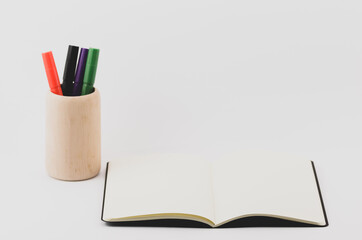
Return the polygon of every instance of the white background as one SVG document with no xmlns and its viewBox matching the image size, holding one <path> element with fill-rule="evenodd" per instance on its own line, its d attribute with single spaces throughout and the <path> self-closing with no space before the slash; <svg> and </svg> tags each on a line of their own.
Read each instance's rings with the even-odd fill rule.
<svg viewBox="0 0 362 240">
<path fill-rule="evenodd" d="M 36 239 L 237 239 L 339 239 L 344 238 L 357 239 L 361 238 L 362 189 L 362 6 L 360 1 L 120 1 L 111 3 L 106 1 L 10 1 L 0 2 L 1 49 L 0 54 L 0 159 L 1 163 L 0 186 L 0 239 L 10 239 L 30 237 Z M 315 161 L 330 224 L 328 228 L 253 228 L 219 229 L 156 228 L 108 227 L 100 219 L 105 166 L 106 162 L 126 154 L 165 153 L 163 152 L 201 154 L 211 159 L 240 149 L 261 149 L 287 152 L 305 156 Z M 68 44 L 101 49 L 95 86 L 100 90 L 102 103 L 102 170 L 96 178 L 81 182 L 63 182 L 47 177 L 44 161 L 44 101 L 48 86 L 41 56 L 42 52 L 52 50 L 61 78 Z"/>
</svg>

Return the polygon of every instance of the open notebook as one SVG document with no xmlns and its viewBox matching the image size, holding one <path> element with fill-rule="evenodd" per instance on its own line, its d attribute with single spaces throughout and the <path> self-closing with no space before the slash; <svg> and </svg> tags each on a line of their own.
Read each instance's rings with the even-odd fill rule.
<svg viewBox="0 0 362 240">
<path fill-rule="evenodd" d="M 313 163 L 309 160 L 283 155 L 249 152 L 237 156 L 225 158 L 211 162 L 205 161 L 197 157 L 174 155 L 144 156 L 134 157 L 108 162 L 106 175 L 102 213 L 102 220 L 109 223 L 118 223 L 118 225 L 159 225 L 177 225 L 192 226 L 196 224 L 214 227 L 229 226 L 327 226 L 328 224 Z"/>
</svg>

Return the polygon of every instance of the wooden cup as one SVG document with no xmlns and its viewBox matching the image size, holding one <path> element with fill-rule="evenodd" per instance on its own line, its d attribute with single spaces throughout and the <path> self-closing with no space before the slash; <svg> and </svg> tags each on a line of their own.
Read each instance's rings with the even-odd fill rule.
<svg viewBox="0 0 362 240">
<path fill-rule="evenodd" d="M 89 179 L 95 176 L 99 173 L 101 164 L 101 130 L 100 107 L 100 96 L 99 92 L 96 88 L 93 93 L 82 96 L 61 96 L 48 92 L 46 98 L 46 168 L 49 175 L 56 179 L 72 181 Z"/>
</svg>

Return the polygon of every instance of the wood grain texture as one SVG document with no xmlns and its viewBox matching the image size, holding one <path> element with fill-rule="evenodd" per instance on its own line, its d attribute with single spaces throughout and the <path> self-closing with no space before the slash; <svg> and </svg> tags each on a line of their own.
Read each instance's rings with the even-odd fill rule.
<svg viewBox="0 0 362 240">
<path fill-rule="evenodd" d="M 100 171 L 101 159 L 101 125 L 100 102 L 100 96 L 99 92 L 96 88 L 93 93 L 83 96 L 71 97 L 61 96 L 48 92 L 46 98 L 46 168 L 49 175 L 54 178 L 64 180 L 72 181 L 89 179 L 97 175 Z"/>
</svg>

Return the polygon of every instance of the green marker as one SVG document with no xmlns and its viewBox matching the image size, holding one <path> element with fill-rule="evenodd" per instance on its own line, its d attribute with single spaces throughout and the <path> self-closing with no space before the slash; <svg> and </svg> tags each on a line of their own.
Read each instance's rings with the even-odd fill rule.
<svg viewBox="0 0 362 240">
<path fill-rule="evenodd" d="M 82 90 L 81 95 L 85 95 L 89 94 L 93 92 L 93 85 L 94 85 L 97 68 L 99 52 L 99 49 L 91 48 L 89 48 L 88 56 L 87 58 L 84 76 Z"/>
</svg>

